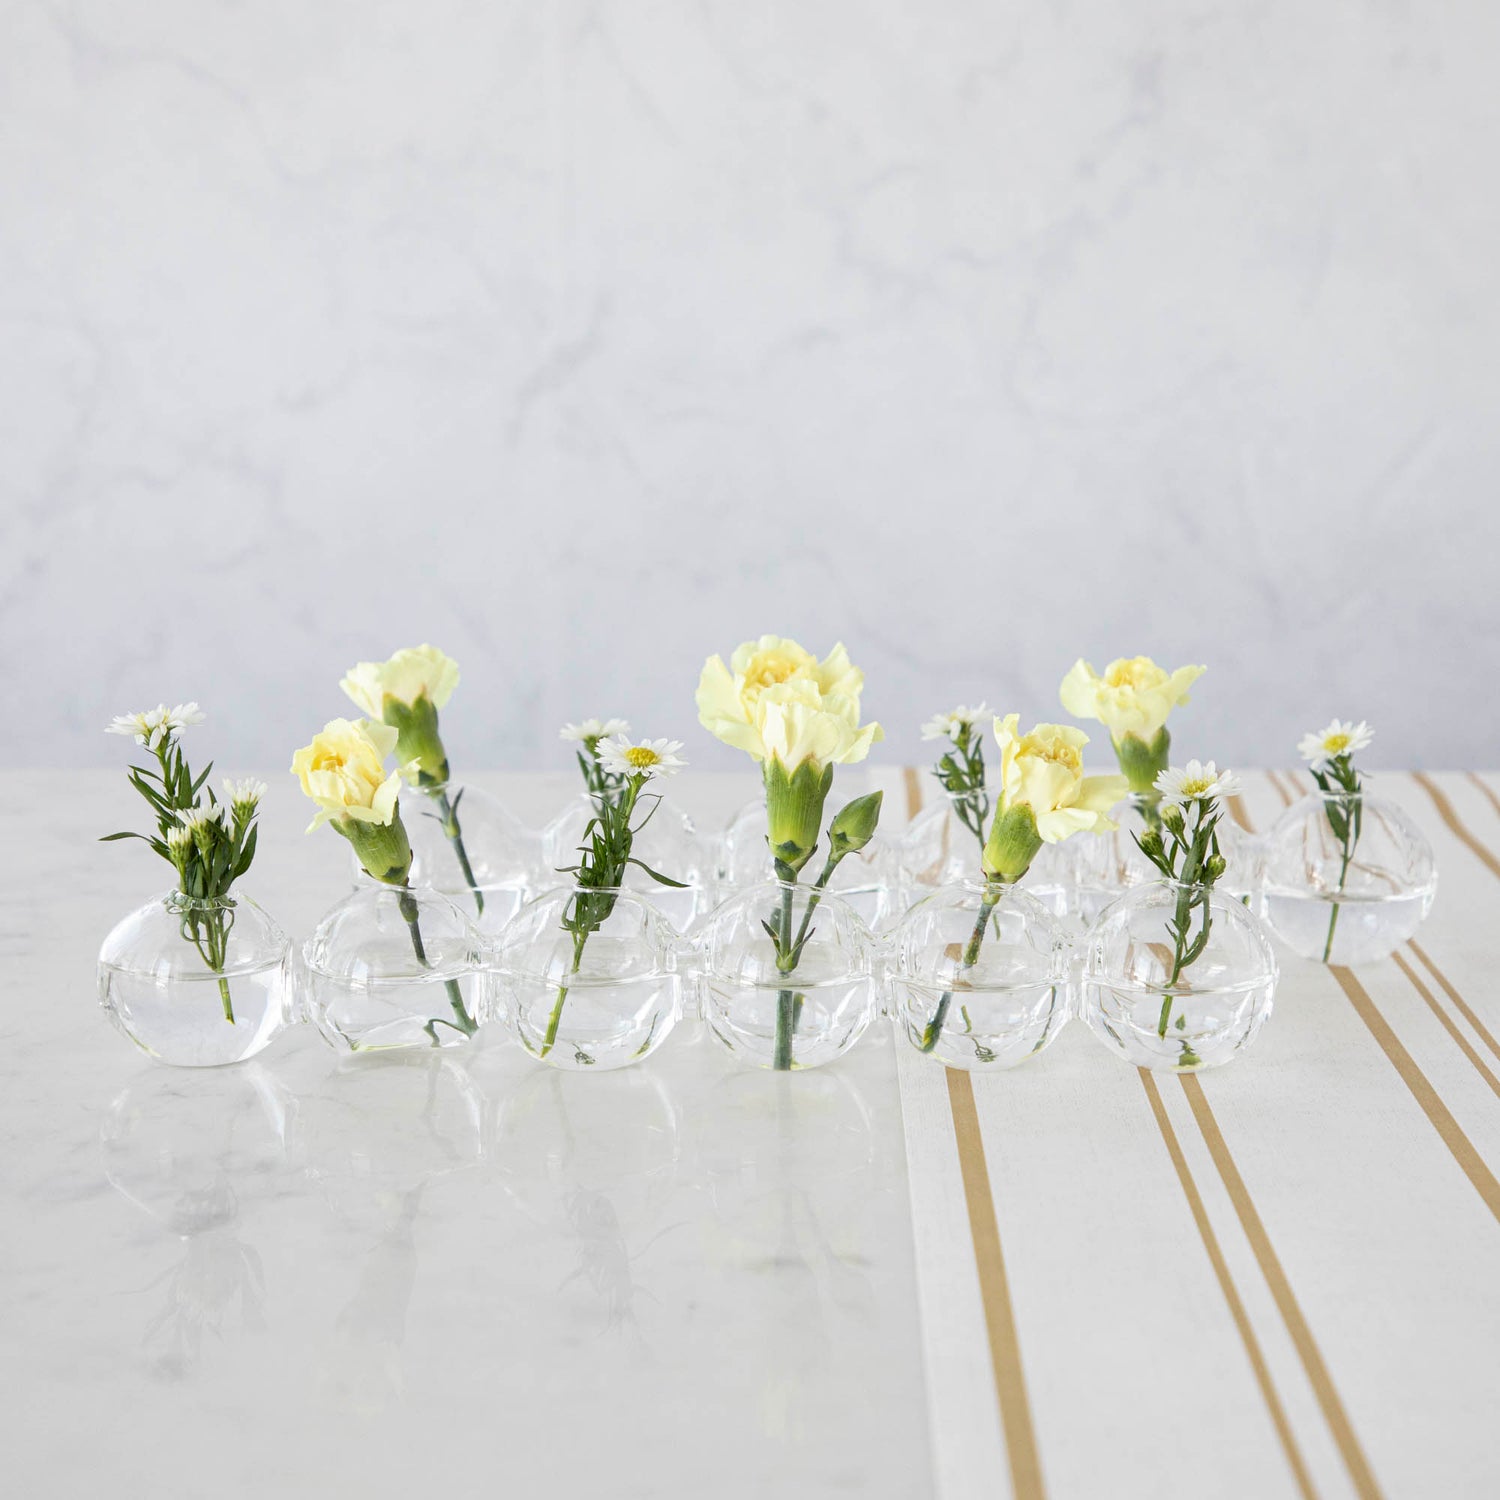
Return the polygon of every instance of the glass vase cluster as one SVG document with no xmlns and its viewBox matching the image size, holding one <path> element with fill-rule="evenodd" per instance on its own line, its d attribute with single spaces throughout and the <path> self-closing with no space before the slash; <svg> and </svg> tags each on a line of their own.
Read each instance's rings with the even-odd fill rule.
<svg viewBox="0 0 1500 1500">
<path fill-rule="evenodd" d="M 291 945 L 286 935 L 256 902 L 237 892 L 213 899 L 192 898 L 174 890 L 156 897 L 117 923 L 105 939 L 98 958 L 98 999 L 113 1024 L 140 1049 L 161 1062 L 182 1066 L 216 1066 L 243 1061 L 264 1049 L 291 1016 Z"/>
</svg>

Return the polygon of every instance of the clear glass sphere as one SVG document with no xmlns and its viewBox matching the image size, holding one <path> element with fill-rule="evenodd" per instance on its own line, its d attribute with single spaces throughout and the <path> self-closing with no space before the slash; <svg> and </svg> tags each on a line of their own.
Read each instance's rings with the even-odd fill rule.
<svg viewBox="0 0 1500 1500">
<path fill-rule="evenodd" d="M 896 914 L 900 906 L 901 858 L 897 846 L 879 830 L 863 849 L 840 860 L 827 888 L 849 905 L 872 932 L 881 930 Z M 725 891 L 742 890 L 751 885 L 775 880 L 774 862 L 767 843 L 767 812 L 763 796 L 743 805 L 725 830 L 721 846 L 720 873 Z M 802 874 L 807 882 L 816 879 L 827 853 L 826 833 Z M 834 800 L 831 796 L 825 814 L 825 828 L 833 816 Z"/>
<path fill-rule="evenodd" d="M 869 929 L 851 905 L 836 894 L 815 895 L 810 886 L 764 881 L 729 897 L 706 919 L 699 940 L 704 1013 L 714 1034 L 740 1059 L 762 1067 L 807 1068 L 825 1064 L 849 1050 L 863 1033 L 877 1008 L 875 946 Z M 766 924 L 790 937 L 782 945 L 789 956 L 802 941 L 795 965 L 783 970 Z"/>
<path fill-rule="evenodd" d="M 1110 811 L 1117 828 L 1105 834 L 1077 834 L 1060 847 L 1071 851 L 1071 877 L 1074 888 L 1072 909 L 1087 923 L 1094 921 L 1108 904 L 1126 890 L 1160 881 L 1161 873 L 1140 851 L 1136 837 L 1159 825 L 1158 800 L 1133 792 Z M 1217 884 L 1219 891 L 1251 904 L 1259 887 L 1259 841 L 1244 831 L 1226 812 L 1216 831 L 1227 869 Z"/>
<path fill-rule="evenodd" d="M 684 890 L 663 885 L 632 865 L 623 878 L 623 888 L 645 898 L 681 933 L 713 906 L 715 895 L 715 872 L 712 854 L 691 818 L 664 798 L 651 812 L 644 801 L 651 794 L 649 784 L 637 806 L 636 823 L 649 810 L 650 816 L 633 839 L 632 856 L 684 886 Z M 545 873 L 537 889 L 555 888 L 569 880 L 568 869 L 578 864 L 585 830 L 596 809 L 592 796 L 582 792 L 567 803 L 542 831 Z"/>
<path fill-rule="evenodd" d="M 1127 1062 L 1158 1071 L 1194 1071 L 1228 1063 L 1253 1041 L 1270 1012 L 1279 970 L 1264 922 L 1231 894 L 1160 882 L 1132 888 L 1105 908 L 1086 936 L 1080 1015 L 1096 1036 Z M 1175 974 L 1177 950 L 1172 925 L 1186 912 L 1189 944 L 1201 935 L 1206 915 L 1208 936 L 1199 954 Z"/>
<path fill-rule="evenodd" d="M 1429 911 L 1437 889 L 1437 874 L 1433 852 L 1425 836 L 1399 806 L 1364 793 L 1358 798 L 1318 792 L 1301 799 L 1281 816 L 1266 839 L 1263 886 L 1265 915 L 1277 937 L 1300 956 L 1342 966 L 1380 961 L 1413 936 Z M 1357 834 L 1346 862 L 1344 843 L 1335 832 L 1335 821 L 1350 827 L 1357 806 Z"/>
<path fill-rule="evenodd" d="M 632 892 L 568 889 L 547 892 L 528 904 L 493 945 L 493 1013 L 531 1055 L 557 1068 L 603 1070 L 626 1066 L 649 1055 L 663 1043 L 680 1015 L 679 937 L 655 906 Z"/>
<path fill-rule="evenodd" d="M 452 1046 L 467 1042 L 484 994 L 480 934 L 466 914 L 444 895 L 427 888 L 399 888 L 368 881 L 327 913 L 303 948 L 303 1009 L 329 1042 L 358 1052 L 402 1046 Z"/>
<path fill-rule="evenodd" d="M 979 881 L 948 884 L 919 901 L 896 926 L 891 937 L 894 955 L 891 989 L 897 1021 L 913 1046 L 948 1065 L 966 1069 L 1015 1067 L 1052 1042 L 1067 1020 L 1070 943 L 1056 915 L 1022 887 L 1012 886 L 996 894 Z"/>
<path fill-rule="evenodd" d="M 484 932 L 497 932 L 514 916 L 532 892 L 550 883 L 540 834 L 526 827 L 493 795 L 473 786 L 450 783 L 437 787 L 401 788 L 400 811 L 413 853 L 408 877 L 410 885 L 435 889 L 457 904 Z M 351 851 L 351 867 L 356 886 L 367 876 Z M 456 820 L 458 839 L 450 838 L 448 830 Z"/>
<path fill-rule="evenodd" d="M 289 1020 L 291 947 L 286 935 L 256 902 L 238 893 L 214 900 L 198 900 L 174 891 L 158 896 L 123 919 L 106 937 L 98 957 L 98 997 L 115 1026 L 152 1059 L 175 1066 L 217 1066 L 241 1061 L 260 1052 Z"/>
</svg>

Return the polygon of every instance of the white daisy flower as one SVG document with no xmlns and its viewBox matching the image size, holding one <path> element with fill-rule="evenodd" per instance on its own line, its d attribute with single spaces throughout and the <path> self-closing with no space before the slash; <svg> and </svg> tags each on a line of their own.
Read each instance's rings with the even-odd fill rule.
<svg viewBox="0 0 1500 1500">
<path fill-rule="evenodd" d="M 567 741 L 598 741 L 606 737 L 618 735 L 627 735 L 630 731 L 630 724 L 623 718 L 611 718 L 603 720 L 597 718 L 589 718 L 578 724 L 568 723 L 560 730 L 560 738 Z"/>
<path fill-rule="evenodd" d="M 266 795 L 268 789 L 265 783 L 255 778 L 248 778 L 238 781 L 226 777 L 222 783 L 224 802 L 236 809 L 253 810 Z"/>
<path fill-rule="evenodd" d="M 136 743 L 151 747 L 163 726 L 168 714 L 165 705 L 158 705 L 155 709 L 115 716 L 105 728 L 106 733 L 132 737 Z"/>
<path fill-rule="evenodd" d="M 1185 768 L 1170 767 L 1159 774 L 1154 784 L 1156 789 L 1168 805 L 1184 806 L 1190 802 L 1200 802 L 1231 797 L 1240 794 L 1241 783 L 1237 775 L 1229 770 L 1219 771 L 1211 760 L 1206 765 L 1195 759 L 1189 761 Z"/>
<path fill-rule="evenodd" d="M 1334 759 L 1352 755 L 1370 744 L 1374 735 L 1373 729 L 1364 721 L 1357 723 L 1334 719 L 1324 730 L 1305 735 L 1298 744 L 1299 754 L 1310 763 L 1313 769 L 1321 769 Z"/>
<path fill-rule="evenodd" d="M 963 730 L 972 728 L 988 711 L 984 702 L 972 707 L 959 706 L 948 712 L 936 715 L 922 726 L 921 736 L 925 740 L 949 739 L 957 742 Z"/>
<path fill-rule="evenodd" d="M 600 764 L 609 773 L 624 776 L 644 775 L 649 778 L 673 774 L 687 763 L 676 754 L 682 747 L 682 742 L 664 739 L 646 740 L 633 744 L 621 734 L 602 740 L 598 747 Z"/>
<path fill-rule="evenodd" d="M 180 864 L 193 844 L 193 830 L 180 824 L 168 830 L 165 839 L 169 855 L 175 863 Z"/>
<path fill-rule="evenodd" d="M 196 701 L 174 705 L 170 710 L 163 710 L 163 728 L 169 733 L 175 733 L 183 728 L 204 722 L 205 716 L 200 710 Z"/>
</svg>

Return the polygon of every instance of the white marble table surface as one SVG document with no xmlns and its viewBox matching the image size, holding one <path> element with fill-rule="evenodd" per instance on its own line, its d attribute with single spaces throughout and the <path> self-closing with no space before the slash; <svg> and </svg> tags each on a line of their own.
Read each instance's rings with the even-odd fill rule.
<svg viewBox="0 0 1500 1500">
<path fill-rule="evenodd" d="M 694 1024 L 642 1066 L 597 1078 L 535 1066 L 500 1035 L 482 1035 L 466 1053 L 342 1061 L 306 1025 L 291 1029 L 250 1065 L 198 1073 L 150 1064 L 107 1024 L 95 1001 L 94 953 L 111 923 L 170 881 L 142 845 L 95 845 L 97 835 L 142 821 L 122 772 L 11 774 L 0 789 L 6 849 L 0 896 L 0 1412 L 7 1494 L 23 1497 L 462 1496 L 486 1494 L 926 1497 L 931 1481 L 901 1115 L 890 1034 L 878 1027 L 840 1065 L 789 1080 L 738 1067 Z M 344 889 L 344 847 L 333 835 L 301 836 L 308 809 L 285 774 L 271 774 L 260 858 L 244 884 L 299 941 Z M 688 776 L 673 791 L 704 822 L 722 821 L 756 787 L 752 777 Z M 574 790 L 568 777 L 474 777 L 537 822 Z"/>
</svg>

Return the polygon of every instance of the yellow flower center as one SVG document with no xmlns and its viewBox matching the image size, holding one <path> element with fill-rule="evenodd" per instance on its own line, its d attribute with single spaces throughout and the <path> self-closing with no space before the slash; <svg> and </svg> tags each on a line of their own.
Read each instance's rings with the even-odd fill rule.
<svg viewBox="0 0 1500 1500">
<path fill-rule="evenodd" d="M 645 769 L 660 764 L 662 758 L 655 750 L 647 746 L 642 745 L 631 747 L 624 752 L 624 759 L 633 767 L 637 769 Z"/>
<path fill-rule="evenodd" d="M 1023 737 L 1017 749 L 1018 756 L 1027 756 L 1065 766 L 1068 770 L 1081 772 L 1082 760 L 1080 750 L 1063 738 L 1044 738 L 1032 733 Z"/>
<path fill-rule="evenodd" d="M 1337 755 L 1342 753 L 1349 747 L 1350 737 L 1347 733 L 1335 733 L 1327 736 L 1323 742 L 1324 751 Z"/>
<path fill-rule="evenodd" d="M 1211 779 L 1204 777 L 1185 779 L 1181 789 L 1181 795 L 1185 798 L 1202 798 L 1212 790 L 1214 783 Z"/>
<path fill-rule="evenodd" d="M 745 675 L 747 689 L 758 693 L 769 687 L 781 684 L 793 676 L 798 669 L 798 664 L 784 655 L 757 655 L 749 662 Z"/>
<path fill-rule="evenodd" d="M 1110 688 L 1139 688 L 1156 685 L 1165 675 L 1159 667 L 1148 658 L 1139 657 L 1114 663 L 1107 669 L 1104 680 L 1106 686 Z"/>
</svg>

